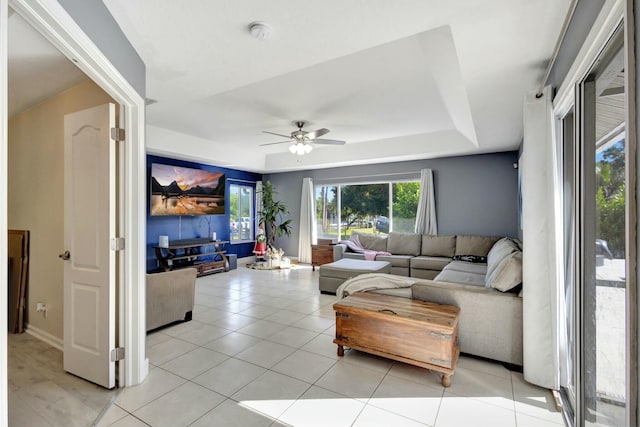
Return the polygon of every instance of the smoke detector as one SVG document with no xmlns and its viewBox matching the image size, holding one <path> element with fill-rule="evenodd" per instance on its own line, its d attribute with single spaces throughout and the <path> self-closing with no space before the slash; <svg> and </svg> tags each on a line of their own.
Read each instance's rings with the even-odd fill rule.
<svg viewBox="0 0 640 427">
<path fill-rule="evenodd" d="M 272 30 L 270 26 L 263 22 L 257 21 L 249 24 L 249 30 L 252 36 L 260 40 L 267 40 L 270 38 Z"/>
</svg>

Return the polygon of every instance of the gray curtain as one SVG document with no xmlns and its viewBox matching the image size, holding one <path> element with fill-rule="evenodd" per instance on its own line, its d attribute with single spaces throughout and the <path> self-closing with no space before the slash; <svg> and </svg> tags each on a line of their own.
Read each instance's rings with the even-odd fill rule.
<svg viewBox="0 0 640 427">
<path fill-rule="evenodd" d="M 420 192 L 416 219 L 415 232 L 422 234 L 437 235 L 437 227 L 435 203 L 434 188 L 433 173 L 431 169 L 421 169 Z"/>
</svg>

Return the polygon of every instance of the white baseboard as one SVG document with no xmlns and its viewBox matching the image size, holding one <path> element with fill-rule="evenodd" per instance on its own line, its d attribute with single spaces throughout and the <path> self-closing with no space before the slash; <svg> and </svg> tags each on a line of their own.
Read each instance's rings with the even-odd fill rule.
<svg viewBox="0 0 640 427">
<path fill-rule="evenodd" d="M 25 332 L 42 341 L 60 350 L 60 351 L 64 351 L 64 344 L 63 340 L 30 324 L 27 324 Z"/>
</svg>

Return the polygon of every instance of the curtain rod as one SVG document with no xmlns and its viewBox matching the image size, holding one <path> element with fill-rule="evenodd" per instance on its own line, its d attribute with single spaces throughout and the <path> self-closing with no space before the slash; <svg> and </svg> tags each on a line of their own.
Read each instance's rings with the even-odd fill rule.
<svg viewBox="0 0 640 427">
<path fill-rule="evenodd" d="M 241 179 L 229 178 L 226 180 L 230 181 L 241 182 L 245 183 L 249 183 L 256 184 L 257 181 L 243 180 Z"/>
<path fill-rule="evenodd" d="M 375 174 L 359 176 L 347 176 L 335 177 L 320 179 L 314 179 L 314 181 L 322 182 L 325 181 L 330 181 L 350 179 L 357 179 L 368 178 L 381 177 L 401 175 L 405 176 L 413 174 L 420 174 L 420 171 L 408 171 L 404 172 L 391 173 L 379 174 Z"/>
<path fill-rule="evenodd" d="M 415 174 L 419 174 L 422 172 L 418 171 L 408 171 L 404 172 L 390 173 L 378 174 L 374 174 L 358 176 L 348 176 L 334 177 L 329 179 L 351 179 L 355 178 L 357 179 L 361 178 L 376 177 L 391 176 L 400 175 Z"/>
<path fill-rule="evenodd" d="M 543 90 L 546 84 L 552 69 L 558 56 L 560 48 L 568 30 L 569 25 L 574 15 L 577 6 L 578 0 L 572 0 L 567 14 L 565 18 L 561 32 L 558 38 L 550 61 L 545 72 L 543 79 L 538 92 L 536 95 L 536 98 L 540 98 L 543 94 Z"/>
</svg>

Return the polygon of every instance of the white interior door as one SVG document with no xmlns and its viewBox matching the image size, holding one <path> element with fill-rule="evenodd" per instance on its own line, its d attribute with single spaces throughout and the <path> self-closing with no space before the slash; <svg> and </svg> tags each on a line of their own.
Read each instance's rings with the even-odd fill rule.
<svg viewBox="0 0 640 427">
<path fill-rule="evenodd" d="M 115 387 L 115 362 L 111 361 L 110 353 L 115 347 L 115 252 L 110 249 L 110 239 L 115 237 L 115 144 L 110 138 L 110 129 L 115 127 L 115 104 L 106 104 L 65 116 L 64 130 L 65 134 L 64 253 L 60 255 L 64 260 L 64 367 L 66 371 L 107 388 Z"/>
</svg>

